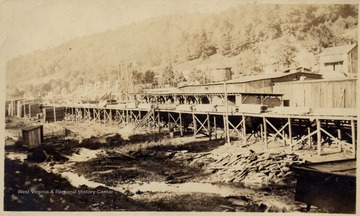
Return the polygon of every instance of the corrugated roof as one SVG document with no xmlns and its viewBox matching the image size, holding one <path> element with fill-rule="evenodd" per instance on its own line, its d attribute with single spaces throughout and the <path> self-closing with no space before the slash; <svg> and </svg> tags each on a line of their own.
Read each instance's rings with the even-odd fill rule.
<svg viewBox="0 0 360 216">
<path fill-rule="evenodd" d="M 354 48 L 358 45 L 357 44 L 354 44 L 350 45 L 334 47 L 325 48 L 320 54 L 321 56 L 328 55 L 344 54 L 348 53 Z"/>
</svg>

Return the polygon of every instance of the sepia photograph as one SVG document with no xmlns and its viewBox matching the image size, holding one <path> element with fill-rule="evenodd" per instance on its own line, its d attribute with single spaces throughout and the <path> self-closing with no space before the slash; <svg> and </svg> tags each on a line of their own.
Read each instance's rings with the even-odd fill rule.
<svg viewBox="0 0 360 216">
<path fill-rule="evenodd" d="M 318 214 L 331 213 L 356 214 L 356 186 L 359 100 L 358 89 L 358 25 L 359 3 L 355 1 L 328 2 L 290 1 L 185 0 L 0 0 L 0 51 L 2 90 L 1 182 L 2 214 L 45 212 L 49 213 L 70 212 L 174 213 L 205 212 L 227 214 L 231 212 L 252 213 L 293 213 Z"/>
</svg>

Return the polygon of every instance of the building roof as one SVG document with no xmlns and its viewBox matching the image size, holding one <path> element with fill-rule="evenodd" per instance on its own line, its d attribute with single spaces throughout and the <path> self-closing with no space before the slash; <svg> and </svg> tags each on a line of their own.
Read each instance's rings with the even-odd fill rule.
<svg viewBox="0 0 360 216">
<path fill-rule="evenodd" d="M 295 74 L 309 74 L 313 75 L 316 73 L 312 73 L 295 71 L 293 72 L 281 73 L 265 74 L 249 76 L 245 76 L 230 80 L 226 81 L 226 83 L 242 83 L 254 81 L 262 80 L 279 78 Z M 323 76 L 320 74 L 316 74 L 319 75 L 319 79 Z"/>
<path fill-rule="evenodd" d="M 301 80 L 291 81 L 287 82 L 275 83 L 275 85 L 290 85 L 296 83 L 318 83 L 331 82 L 335 82 L 352 81 L 357 81 L 357 78 L 341 77 L 337 77 L 339 78 L 331 78 L 321 79 L 307 80 L 299 81 Z"/>
<path fill-rule="evenodd" d="M 331 55 L 344 54 L 348 53 L 357 46 L 356 42 L 355 44 L 343 46 L 333 47 L 325 48 L 320 54 L 320 56 Z"/>
</svg>

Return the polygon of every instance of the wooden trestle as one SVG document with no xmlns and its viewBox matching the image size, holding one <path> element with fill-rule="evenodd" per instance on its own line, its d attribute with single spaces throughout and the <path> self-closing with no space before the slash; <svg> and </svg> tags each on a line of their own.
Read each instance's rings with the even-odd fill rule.
<svg viewBox="0 0 360 216">
<path fill-rule="evenodd" d="M 222 130 L 225 135 L 226 125 L 226 121 L 229 125 L 229 134 L 240 138 L 246 145 L 249 138 L 254 136 L 260 139 L 268 146 L 271 140 L 276 139 L 280 140 L 292 150 L 295 145 L 300 144 L 305 144 L 311 147 L 314 143 L 317 147 L 317 154 L 322 155 L 322 144 L 326 142 L 331 142 L 337 145 L 339 151 L 345 150 L 351 153 L 352 157 L 355 157 L 356 147 L 356 133 L 357 123 L 356 116 L 336 115 L 320 115 L 310 114 L 304 115 L 278 114 L 267 112 L 258 114 L 235 112 L 229 113 L 228 122 L 224 112 L 205 112 L 190 110 L 178 110 L 174 108 L 169 109 L 149 108 L 128 108 L 112 106 L 102 107 L 78 105 L 79 106 L 65 106 L 65 120 L 81 122 L 89 121 L 107 125 L 122 126 L 129 124 L 134 124 L 136 129 L 145 128 L 160 131 L 164 128 L 179 132 L 182 137 L 186 131 L 192 131 L 193 136 L 195 137 L 201 134 L 206 136 L 210 139 L 220 137 L 217 131 Z"/>
</svg>

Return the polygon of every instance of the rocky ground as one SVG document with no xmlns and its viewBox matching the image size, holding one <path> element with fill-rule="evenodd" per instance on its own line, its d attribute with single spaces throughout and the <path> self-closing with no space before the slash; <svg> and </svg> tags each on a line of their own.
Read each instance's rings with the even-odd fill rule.
<svg viewBox="0 0 360 216">
<path fill-rule="evenodd" d="M 5 171 L 5 199 L 4 208 L 9 211 L 22 210 L 62 211 L 210 211 L 275 212 L 297 212 L 305 210 L 305 204 L 294 201 L 296 178 L 290 169 L 290 165 L 303 163 L 305 159 L 297 154 L 290 152 L 288 148 L 274 141 L 267 150 L 259 140 L 244 148 L 234 140 L 231 145 L 225 144 L 224 140 L 211 140 L 188 136 L 171 139 L 165 134 L 130 134 L 131 130 L 124 128 L 120 130 L 123 134 L 115 133 L 116 129 L 95 124 L 54 123 L 44 124 L 45 142 L 40 148 L 30 150 L 21 146 L 21 140 L 18 136 L 21 128 L 34 123 L 8 117 L 6 126 Z M 313 207 L 310 212 L 325 212 Z M 65 137 L 65 128 L 71 131 Z M 54 131 L 64 131 L 64 133 L 54 133 Z M 89 136 L 89 132 L 97 135 Z"/>
</svg>

